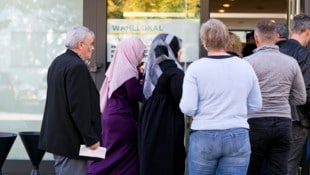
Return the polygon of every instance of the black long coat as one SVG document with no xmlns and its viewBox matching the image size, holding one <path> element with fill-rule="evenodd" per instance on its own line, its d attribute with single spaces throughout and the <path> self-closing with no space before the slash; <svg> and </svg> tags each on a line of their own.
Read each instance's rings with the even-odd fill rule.
<svg viewBox="0 0 310 175">
<path fill-rule="evenodd" d="M 55 154 L 70 158 L 83 159 L 85 158 L 78 156 L 79 149 L 81 144 L 91 145 L 101 140 L 101 119 L 99 103 L 99 94 L 87 68 L 87 67 L 80 57 L 74 52 L 68 49 L 65 53 L 57 57 L 52 63 L 49 68 L 47 78 L 47 95 L 39 142 L 39 148 Z"/>
<path fill-rule="evenodd" d="M 179 104 L 182 94 L 182 87 L 184 72 L 176 67 L 176 65 L 172 62 L 166 62 L 161 65 L 163 72 L 158 81 L 152 95 L 143 105 L 139 121 L 138 136 L 138 141 L 140 165 L 140 175 L 183 175 L 185 167 L 185 158 L 184 135 L 184 117 L 179 108 Z"/>
</svg>

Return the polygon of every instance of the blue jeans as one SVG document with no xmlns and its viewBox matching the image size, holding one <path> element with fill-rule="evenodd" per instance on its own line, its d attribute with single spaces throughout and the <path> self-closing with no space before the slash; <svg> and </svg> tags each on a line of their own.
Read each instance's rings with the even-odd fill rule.
<svg viewBox="0 0 310 175">
<path fill-rule="evenodd" d="M 223 175 L 244 175 L 246 174 L 249 162 L 251 150 L 250 149 L 250 145 L 248 129 L 242 128 L 234 128 L 236 129 L 218 130 L 206 130 L 192 131 L 190 135 L 188 159 L 188 167 L 189 175 L 216 175 L 214 174 Z"/>
<path fill-rule="evenodd" d="M 262 118 L 252 118 L 248 120 L 250 127 L 250 132 L 251 149 L 252 153 L 248 170 L 248 175 L 259 175 L 263 174 L 274 175 L 287 175 L 288 159 L 289 151 L 292 138 L 291 131 L 291 119 L 282 117 L 264 117 Z"/>
</svg>

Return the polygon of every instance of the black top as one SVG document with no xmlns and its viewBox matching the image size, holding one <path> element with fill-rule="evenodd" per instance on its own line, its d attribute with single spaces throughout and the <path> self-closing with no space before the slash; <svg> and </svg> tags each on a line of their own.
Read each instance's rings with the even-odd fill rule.
<svg viewBox="0 0 310 175">
<path fill-rule="evenodd" d="M 255 50 L 257 46 L 255 46 L 257 45 L 253 43 L 253 45 L 251 42 L 250 44 L 246 44 L 243 49 L 242 52 L 243 57 L 249 56 L 249 55 L 253 54 L 253 50 Z"/>
<path fill-rule="evenodd" d="M 310 116 L 310 54 L 309 50 L 305 47 L 304 47 L 296 40 L 292 39 L 288 39 L 288 40 L 280 42 L 277 43 L 281 52 L 290 56 L 291 56 L 296 59 L 301 69 L 305 83 L 307 94 L 307 101 L 305 105 L 297 106 L 291 106 L 292 120 L 295 121 L 300 121 L 301 125 L 306 126 L 310 126 L 309 119 L 306 117 Z"/>
</svg>

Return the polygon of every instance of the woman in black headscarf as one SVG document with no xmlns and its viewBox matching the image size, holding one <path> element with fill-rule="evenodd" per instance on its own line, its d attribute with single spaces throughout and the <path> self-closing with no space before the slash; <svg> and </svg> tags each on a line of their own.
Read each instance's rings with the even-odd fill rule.
<svg viewBox="0 0 310 175">
<path fill-rule="evenodd" d="M 152 42 L 146 65 L 145 76 L 144 93 L 146 100 L 143 105 L 139 122 L 138 136 L 140 167 L 140 175 L 183 175 L 185 167 L 184 127 L 184 117 L 179 108 L 179 104 L 182 93 L 182 87 L 184 72 L 179 62 L 181 51 L 181 39 L 171 34 L 159 34 Z"/>
</svg>

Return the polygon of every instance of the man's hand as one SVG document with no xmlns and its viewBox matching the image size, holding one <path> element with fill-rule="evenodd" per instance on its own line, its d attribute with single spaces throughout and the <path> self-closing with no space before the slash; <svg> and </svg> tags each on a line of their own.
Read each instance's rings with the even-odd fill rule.
<svg viewBox="0 0 310 175">
<path fill-rule="evenodd" d="M 95 150 L 96 149 L 100 146 L 100 142 L 99 141 L 94 144 L 88 147 L 92 150 Z"/>
</svg>

